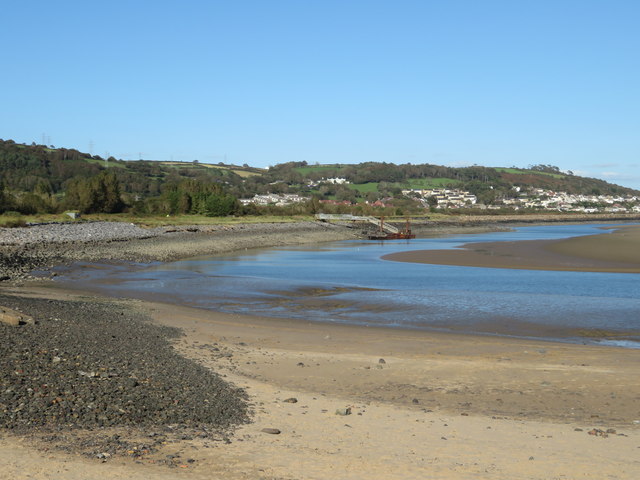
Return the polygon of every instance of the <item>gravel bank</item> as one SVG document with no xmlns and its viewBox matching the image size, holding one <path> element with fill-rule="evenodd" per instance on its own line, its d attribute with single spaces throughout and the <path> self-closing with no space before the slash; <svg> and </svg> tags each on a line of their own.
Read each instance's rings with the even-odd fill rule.
<svg viewBox="0 0 640 480">
<path fill-rule="evenodd" d="M 29 278 L 28 272 L 37 269 L 46 269 L 59 264 L 77 261 L 124 261 L 139 262 L 166 261 L 193 256 L 223 253 L 236 250 L 324 242 L 354 238 L 357 231 L 329 224 L 313 222 L 253 224 L 164 227 L 145 229 L 132 224 L 112 222 L 81 222 L 75 223 L 36 225 L 24 228 L 0 228 L 0 280 L 22 281 Z"/>
<path fill-rule="evenodd" d="M 147 432 L 157 432 L 172 426 L 172 433 L 218 436 L 231 427 L 249 421 L 245 393 L 222 380 L 217 374 L 177 354 L 170 342 L 181 334 L 179 330 L 150 324 L 145 316 L 129 304 L 112 301 L 63 301 L 27 298 L 11 295 L 0 295 L 0 305 L 32 316 L 37 323 L 30 325 L 12 326 L 0 323 L 0 427 L 18 433 L 44 432 L 58 434 L 72 430 L 129 427 L 142 428 Z M 100 450 L 115 453 L 129 444 L 121 437 L 115 436 L 100 443 Z M 151 449 L 156 439 L 146 446 Z"/>
</svg>

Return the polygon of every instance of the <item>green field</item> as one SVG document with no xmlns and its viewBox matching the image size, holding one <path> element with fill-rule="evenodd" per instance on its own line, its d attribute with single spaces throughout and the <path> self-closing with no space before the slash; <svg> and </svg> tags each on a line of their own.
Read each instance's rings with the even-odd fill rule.
<svg viewBox="0 0 640 480">
<path fill-rule="evenodd" d="M 332 164 L 334 165 L 328 164 L 330 165 L 318 165 L 312 166 L 296 167 L 294 170 L 302 175 L 307 175 L 310 173 L 318 173 L 316 172 L 323 173 L 329 171 L 339 170 L 344 167 L 339 164 Z"/>
<path fill-rule="evenodd" d="M 377 182 L 369 182 L 371 183 L 361 184 L 349 184 L 347 185 L 350 189 L 355 190 L 361 193 L 377 192 L 379 183 Z"/>
<path fill-rule="evenodd" d="M 440 188 L 454 184 L 458 181 L 450 178 L 423 178 L 421 179 L 409 179 L 408 181 L 400 183 L 393 183 L 389 185 L 392 187 L 396 187 L 404 189 L 421 189 Z M 361 193 L 377 192 L 379 183 L 377 181 L 364 184 L 348 184 L 348 187 Z"/>
<path fill-rule="evenodd" d="M 441 188 L 458 182 L 454 179 L 448 178 L 423 178 L 421 179 L 409 179 L 398 186 L 407 188 L 416 189 Z"/>
<path fill-rule="evenodd" d="M 174 168 L 201 168 L 222 170 L 222 173 L 232 172 L 243 178 L 259 175 L 261 175 L 257 168 L 252 168 L 246 169 L 238 167 L 225 165 L 219 165 L 202 163 L 184 162 L 178 162 L 160 161 L 159 164 Z"/>
<path fill-rule="evenodd" d="M 98 165 L 110 168 L 114 167 L 117 168 L 127 168 L 127 166 L 121 163 L 117 162 L 105 162 L 104 160 L 89 158 L 84 158 L 85 161 L 89 163 L 98 164 Z"/>
<path fill-rule="evenodd" d="M 531 170 L 520 169 L 512 168 L 496 167 L 495 170 L 499 172 L 514 174 L 523 174 L 521 175 L 529 174 L 534 174 L 550 176 L 554 178 L 564 178 L 566 175 Z"/>
</svg>

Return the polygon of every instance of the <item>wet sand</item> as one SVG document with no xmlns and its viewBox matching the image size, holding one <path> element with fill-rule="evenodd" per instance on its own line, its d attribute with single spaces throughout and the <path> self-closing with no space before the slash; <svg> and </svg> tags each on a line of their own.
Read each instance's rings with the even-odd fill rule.
<svg viewBox="0 0 640 480">
<path fill-rule="evenodd" d="M 168 444 L 160 451 L 137 459 L 115 457 L 107 462 L 60 453 L 49 445 L 47 452 L 33 448 L 34 440 L 3 434 L 0 438 L 0 478 L 28 479 L 211 479 L 415 479 L 502 479 L 595 478 L 640 479 L 640 380 L 637 375 L 640 359 L 635 350 L 514 339 L 368 328 L 226 314 L 167 304 L 114 299 L 150 313 L 157 323 L 180 327 L 186 334 L 175 345 L 180 353 L 224 375 L 226 379 L 247 390 L 254 410 L 254 423 L 241 427 L 226 445 L 195 438 Z M 90 299 L 92 294 L 32 286 L 12 291 L 21 295 Z M 174 469 L 158 465 L 168 455 L 185 460 Z M 281 434 L 263 433 L 263 428 L 277 428 Z"/>
<path fill-rule="evenodd" d="M 456 250 L 428 250 L 396 253 L 383 256 L 384 260 L 418 263 L 495 268 L 503 268 L 537 270 L 578 271 L 626 273 L 640 273 L 640 227 L 636 226 L 621 227 L 608 233 L 558 240 L 544 240 L 477 243 L 469 243 Z"/>
<path fill-rule="evenodd" d="M 107 461 L 66 453 L 33 438 L 0 432 L 0 479 L 24 480 L 209 479 L 214 478 L 236 480 L 368 479 L 372 480 L 439 479 L 545 480 L 551 478 L 640 479 L 640 352 L 632 349 L 566 344 L 518 339 L 349 326 L 226 314 L 156 302 L 110 299 L 149 313 L 158 324 L 179 327 L 186 334 L 174 344 L 180 353 L 221 374 L 235 385 L 246 389 L 253 407 L 254 422 L 238 429 L 228 443 L 189 438 L 166 444 L 161 450 L 135 459 L 117 456 Z M 575 269 L 585 268 L 585 262 L 602 262 L 607 269 L 633 258 L 640 232 L 635 228 L 604 235 L 557 242 L 553 245 L 519 246 L 523 265 L 553 266 L 554 262 L 568 262 L 567 248 Z M 4 293 L 25 296 L 106 301 L 92 293 L 66 290 L 51 284 L 35 285 L 1 287 Z M 171 469 L 161 462 L 170 456 L 178 466 Z M 280 434 L 263 433 L 263 428 L 279 429 Z M 125 430 L 114 433 L 125 437 L 136 433 Z M 623 251 L 632 257 L 619 257 Z"/>
</svg>

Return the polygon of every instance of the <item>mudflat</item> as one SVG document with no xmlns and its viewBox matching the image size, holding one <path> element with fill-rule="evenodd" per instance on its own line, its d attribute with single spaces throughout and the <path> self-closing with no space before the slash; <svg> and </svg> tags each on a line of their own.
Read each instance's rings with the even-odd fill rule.
<svg viewBox="0 0 640 480">
<path fill-rule="evenodd" d="M 636 226 L 616 228 L 613 232 L 558 240 L 545 240 L 469 243 L 457 249 L 447 250 L 429 250 L 395 253 L 381 257 L 386 260 L 405 262 L 495 268 L 503 268 L 537 270 L 576 271 L 631 273 L 640 273 L 640 227 Z"/>
</svg>

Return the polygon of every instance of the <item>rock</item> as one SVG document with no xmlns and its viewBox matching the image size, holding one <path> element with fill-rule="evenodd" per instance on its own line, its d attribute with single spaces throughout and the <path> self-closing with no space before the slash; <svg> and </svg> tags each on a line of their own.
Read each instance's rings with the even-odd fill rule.
<svg viewBox="0 0 640 480">
<path fill-rule="evenodd" d="M 27 325 L 27 324 L 32 325 L 36 323 L 33 318 L 29 316 L 15 310 L 6 307 L 0 306 L 0 323 L 4 323 L 8 325 L 14 326 Z"/>
<path fill-rule="evenodd" d="M 285 403 L 296 403 L 298 402 L 297 398 L 291 397 L 292 398 L 288 398 L 282 401 Z"/>
<path fill-rule="evenodd" d="M 413 404 L 418 404 L 420 403 L 418 399 L 417 398 L 413 398 L 412 401 Z"/>
<path fill-rule="evenodd" d="M 269 434 L 276 435 L 280 434 L 281 432 L 279 429 L 275 428 L 263 428 L 261 431 L 261 432 Z"/>
<path fill-rule="evenodd" d="M 340 408 L 336 410 L 335 414 L 338 415 L 344 416 L 351 415 L 351 407 L 348 407 L 344 408 Z"/>
<path fill-rule="evenodd" d="M 386 361 L 382 358 L 381 357 L 378 361 L 379 364 L 386 364 Z"/>
</svg>

